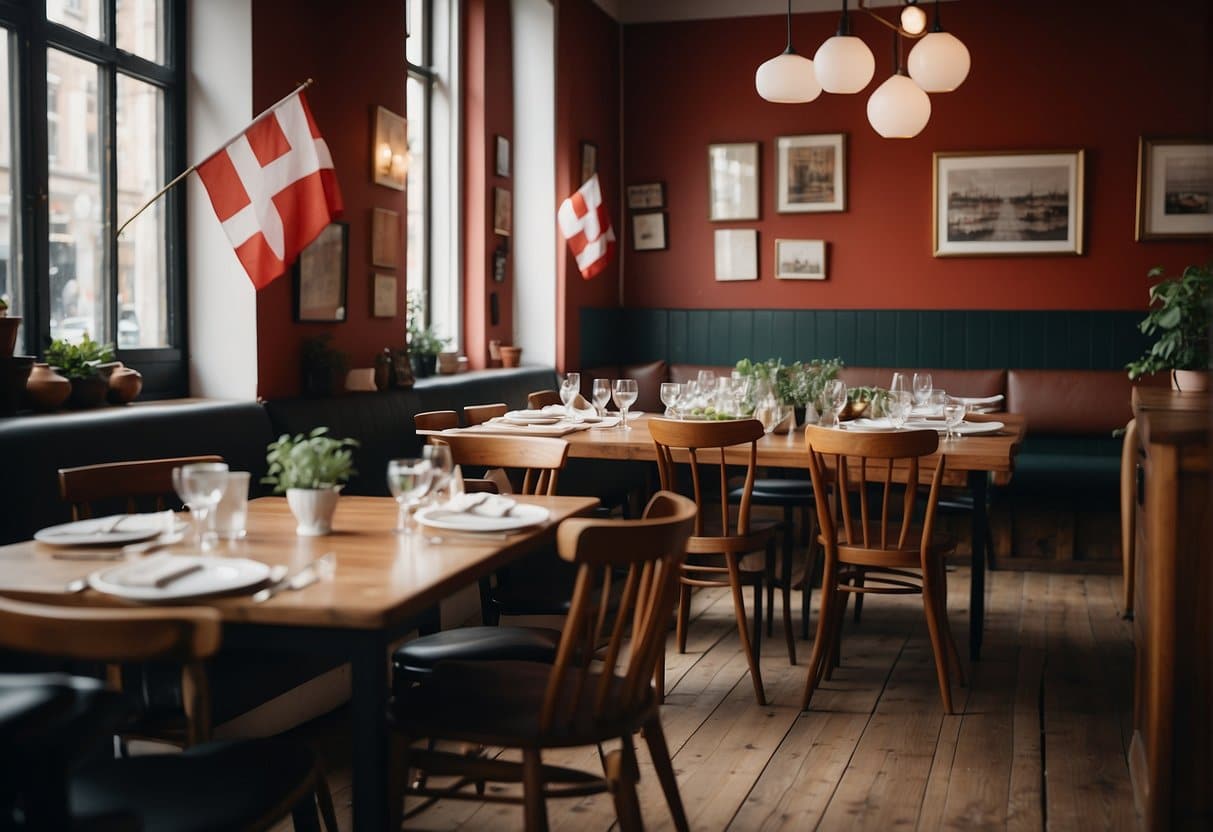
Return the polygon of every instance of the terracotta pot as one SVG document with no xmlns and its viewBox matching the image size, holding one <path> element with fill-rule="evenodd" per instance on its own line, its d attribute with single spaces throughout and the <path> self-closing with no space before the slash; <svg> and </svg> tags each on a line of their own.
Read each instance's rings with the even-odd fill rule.
<svg viewBox="0 0 1213 832">
<path fill-rule="evenodd" d="M 0 358 L 12 357 L 14 354 L 18 331 L 22 322 L 22 318 L 18 317 L 8 317 L 0 317 Z"/>
<path fill-rule="evenodd" d="M 24 397 L 27 381 L 34 363 L 34 358 L 30 356 L 11 356 L 9 357 L 0 357 L 0 416 L 10 416 L 16 413 L 20 408 Z"/>
<path fill-rule="evenodd" d="M 46 363 L 35 363 L 26 384 L 26 395 L 29 406 L 38 411 L 49 411 L 57 409 L 63 405 L 71 394 L 72 390 L 70 381 L 59 374 Z"/>
<path fill-rule="evenodd" d="M 108 392 L 108 379 L 103 376 L 96 374 L 87 378 L 71 379 L 71 394 L 68 400 L 69 407 L 80 409 L 86 409 L 98 407 L 104 403 Z"/>
<path fill-rule="evenodd" d="M 1177 369 L 1172 371 L 1172 388 L 1177 391 L 1184 392 L 1208 392 L 1210 388 L 1210 380 L 1211 370 L 1181 370 Z"/>
<path fill-rule="evenodd" d="M 107 399 L 114 404 L 126 404 L 136 399 L 142 390 L 143 382 L 141 373 L 131 368 L 120 366 L 110 372 Z"/>
<path fill-rule="evenodd" d="M 514 346 L 501 346 L 500 351 L 502 366 L 510 368 L 519 366 L 522 348 Z"/>
</svg>

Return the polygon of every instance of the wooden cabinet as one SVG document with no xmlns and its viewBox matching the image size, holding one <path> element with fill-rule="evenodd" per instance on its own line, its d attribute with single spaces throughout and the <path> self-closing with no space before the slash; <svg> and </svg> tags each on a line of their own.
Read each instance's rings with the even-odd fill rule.
<svg viewBox="0 0 1213 832">
<path fill-rule="evenodd" d="M 1137 529 L 1137 576 L 1135 596 L 1135 674 L 1134 727 L 1128 758 L 1135 795 L 1145 829 L 1213 829 L 1213 598 L 1213 503 L 1210 499 L 1210 414 L 1207 397 L 1140 390 L 1134 392 L 1134 412 L 1138 421 L 1140 457 Z"/>
</svg>

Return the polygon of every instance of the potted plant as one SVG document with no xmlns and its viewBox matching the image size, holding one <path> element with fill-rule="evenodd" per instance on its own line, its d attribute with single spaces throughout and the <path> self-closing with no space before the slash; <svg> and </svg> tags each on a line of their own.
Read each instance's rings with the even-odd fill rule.
<svg viewBox="0 0 1213 832">
<path fill-rule="evenodd" d="M 331 532 L 333 515 L 340 490 L 355 472 L 352 462 L 352 449 L 358 446 L 358 442 L 352 438 L 336 439 L 327 436 L 328 427 L 317 427 L 308 434 L 282 435 L 267 447 L 268 472 L 261 482 L 274 486 L 274 494 L 284 494 L 297 522 L 297 534 L 301 536 L 321 536 Z"/>
<path fill-rule="evenodd" d="M 407 301 L 407 336 L 410 359 L 415 376 L 419 378 L 428 377 L 434 373 L 438 356 L 445 348 L 450 339 L 440 338 L 431 326 L 425 326 L 424 304 L 421 295 L 416 292 L 410 292 Z"/>
<path fill-rule="evenodd" d="M 78 345 L 63 339 L 54 340 L 46 352 L 46 361 L 71 383 L 71 393 L 67 404 L 79 408 L 95 407 L 105 402 L 110 380 L 101 371 L 103 367 L 113 368 L 114 351 L 112 344 L 103 344 L 93 341 L 86 332 Z"/>
<path fill-rule="evenodd" d="M 816 419 L 818 400 L 823 392 L 826 382 L 836 377 L 843 363 L 839 358 L 825 360 L 815 359 L 809 362 L 797 362 L 785 366 L 780 359 L 769 359 L 764 362 L 753 362 L 747 359 L 740 360 L 735 368 L 741 375 L 765 380 L 771 384 L 778 403 L 793 406 L 797 424 L 803 423 L 807 414 L 810 421 Z"/>
<path fill-rule="evenodd" d="M 1140 325 L 1141 332 L 1157 337 L 1155 342 L 1140 359 L 1127 365 L 1130 379 L 1135 379 L 1144 374 L 1162 371 L 1170 371 L 1173 389 L 1184 391 L 1205 391 L 1209 389 L 1210 346 L 1209 331 L 1211 320 L 1210 304 L 1213 287 L 1213 264 L 1187 267 L 1180 276 L 1165 279 L 1150 288 L 1150 309 Z M 1148 277 L 1164 275 L 1164 268 L 1156 267 L 1149 271 Z"/>
<path fill-rule="evenodd" d="M 347 365 L 347 355 L 330 345 L 331 335 L 324 334 L 304 339 L 301 350 L 302 390 L 306 397 L 330 397 L 338 388 L 338 380 L 343 379 Z"/>
</svg>

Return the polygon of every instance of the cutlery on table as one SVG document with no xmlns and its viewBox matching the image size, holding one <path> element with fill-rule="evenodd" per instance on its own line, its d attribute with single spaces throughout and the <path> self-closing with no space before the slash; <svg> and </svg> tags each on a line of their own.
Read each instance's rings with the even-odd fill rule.
<svg viewBox="0 0 1213 832">
<path fill-rule="evenodd" d="M 336 552 L 329 552 L 305 565 L 290 577 L 285 576 L 285 567 L 274 567 L 282 572 L 271 571 L 270 577 L 272 584 L 260 590 L 252 596 L 253 603 L 263 603 L 285 590 L 297 591 L 305 588 L 318 581 L 322 573 L 331 574 L 336 562 Z M 283 575 L 275 580 L 275 574 Z"/>
<path fill-rule="evenodd" d="M 446 542 L 447 540 L 480 541 L 492 540 L 499 541 L 507 540 L 510 534 L 503 532 L 462 532 L 443 530 L 441 534 L 426 535 L 427 542 L 437 545 Z"/>
<path fill-rule="evenodd" d="M 184 539 L 184 535 L 180 533 L 170 533 L 161 535 L 153 540 L 125 545 L 121 550 L 121 554 L 135 556 L 147 554 L 180 542 Z"/>
</svg>

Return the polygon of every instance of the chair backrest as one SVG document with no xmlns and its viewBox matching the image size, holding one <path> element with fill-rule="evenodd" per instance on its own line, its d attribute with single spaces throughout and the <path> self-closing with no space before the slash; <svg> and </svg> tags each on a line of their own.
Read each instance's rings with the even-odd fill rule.
<svg viewBox="0 0 1213 832">
<path fill-rule="evenodd" d="M 543 437 L 522 437 L 468 434 L 452 434 L 441 437 L 451 448 L 452 462 L 457 465 L 519 470 L 523 471 L 521 494 L 555 495 L 559 473 L 567 462 L 568 444 L 564 439 Z"/>
<path fill-rule="evenodd" d="M 849 551 L 905 551 L 911 548 L 921 551 L 930 544 L 939 492 L 947 457 L 942 454 L 938 457 L 922 512 L 921 538 L 915 541 L 909 537 L 917 511 L 920 488 L 920 458 L 938 450 L 938 434 L 933 430 L 863 433 L 810 426 L 806 430 L 806 445 L 822 537 L 827 546 L 843 546 Z M 869 483 L 879 484 L 880 501 L 878 517 L 870 505 Z M 860 517 L 855 519 L 849 495 L 853 484 L 858 492 Z M 839 537 L 835 516 L 841 511 L 844 535 Z M 828 496 L 832 485 L 836 509 L 832 510 Z M 897 488 L 903 491 L 899 501 L 893 498 Z"/>
<path fill-rule="evenodd" d="M 696 507 L 690 499 L 662 490 L 651 499 L 641 520 L 604 520 L 573 518 L 563 522 L 556 533 L 559 555 L 578 566 L 571 604 L 547 688 L 539 727 L 544 733 L 573 722 L 586 699 L 596 720 L 641 706 L 650 695 L 655 666 L 662 657 L 670 619 L 679 591 L 679 577 L 687 541 L 693 530 Z M 579 658 L 596 652 L 602 665 L 594 668 Z M 630 630 L 630 648 L 624 658 L 623 642 Z M 621 580 L 621 591 L 613 595 L 612 584 Z"/>
<path fill-rule="evenodd" d="M 443 410 L 419 413 L 414 416 L 415 430 L 445 430 L 459 427 L 458 415 L 455 410 Z"/>
<path fill-rule="evenodd" d="M 717 473 L 719 478 L 721 534 L 730 536 L 728 488 L 729 471 L 726 462 L 726 448 L 749 444 L 745 480 L 734 529 L 739 537 L 750 532 L 750 510 L 757 463 L 757 441 L 765 435 L 762 423 L 755 419 L 714 422 L 710 421 L 687 421 L 653 418 L 648 423 L 655 444 L 662 489 L 677 491 L 676 451 L 685 451 L 688 457 L 694 499 L 697 509 L 694 536 L 703 536 L 705 511 L 705 477 Z M 719 451 L 707 455 L 703 451 Z"/>
<path fill-rule="evenodd" d="M 528 394 L 528 407 L 532 409 L 540 409 L 547 406 L 563 404 L 558 391 L 554 390 L 540 390 Z"/>
<path fill-rule="evenodd" d="M 193 463 L 222 463 L 224 458 L 215 454 L 187 457 L 108 463 L 62 469 L 58 470 L 61 500 L 71 503 L 73 519 L 92 517 L 92 501 L 126 498 L 128 512 L 136 512 L 136 498 L 153 497 L 157 511 L 166 508 L 165 498 L 174 495 L 171 472 L 173 468 Z"/>
<path fill-rule="evenodd" d="M 475 426 L 486 422 L 494 418 L 504 416 L 510 408 L 504 403 L 489 404 L 468 406 L 464 406 L 464 419 L 467 426 Z"/>
</svg>

